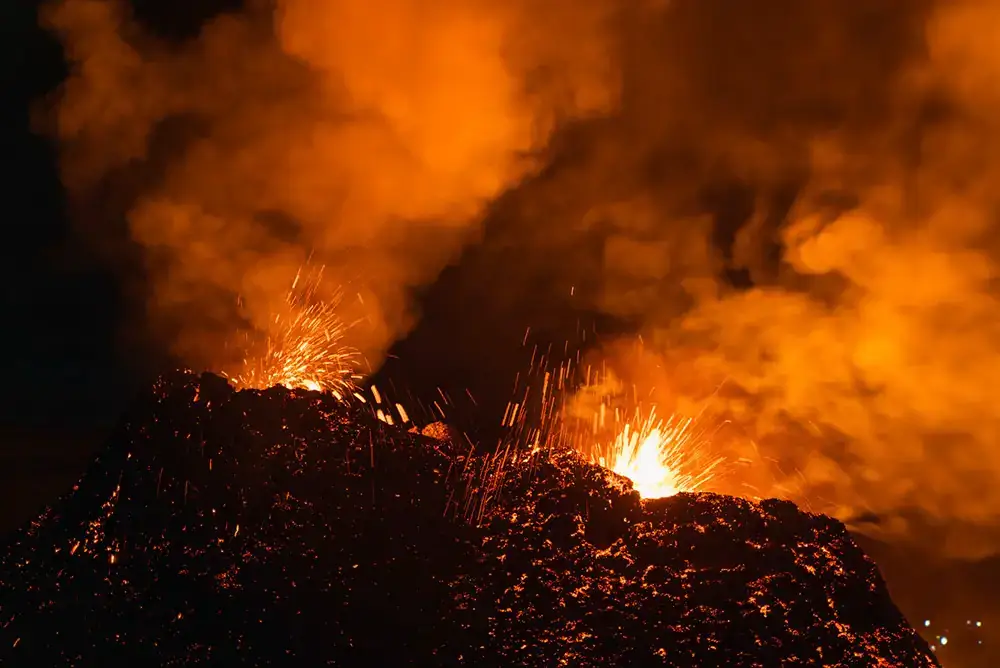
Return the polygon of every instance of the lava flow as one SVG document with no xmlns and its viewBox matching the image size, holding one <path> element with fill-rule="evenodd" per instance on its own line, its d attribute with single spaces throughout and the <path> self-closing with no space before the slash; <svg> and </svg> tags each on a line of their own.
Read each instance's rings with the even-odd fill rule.
<svg viewBox="0 0 1000 668">
<path fill-rule="evenodd" d="M 242 371 L 228 377 L 237 388 L 264 389 L 275 386 L 328 392 L 342 400 L 353 391 L 358 377 L 356 371 L 357 351 L 345 344 L 344 338 L 351 325 L 344 321 L 340 313 L 342 293 L 338 290 L 330 299 L 319 299 L 317 293 L 322 277 L 322 269 L 313 276 L 304 280 L 299 270 L 287 295 L 284 310 L 275 314 L 261 353 L 244 359 Z"/>
</svg>

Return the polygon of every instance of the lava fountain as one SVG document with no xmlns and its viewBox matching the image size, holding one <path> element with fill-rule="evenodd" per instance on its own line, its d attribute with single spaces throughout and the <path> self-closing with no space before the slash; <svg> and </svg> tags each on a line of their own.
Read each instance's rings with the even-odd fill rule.
<svg viewBox="0 0 1000 668">
<path fill-rule="evenodd" d="M 679 493 L 704 491 L 722 470 L 725 458 L 711 454 L 710 443 L 697 419 L 678 416 L 660 419 L 655 404 L 646 409 L 638 398 L 635 386 L 630 391 L 608 371 L 606 364 L 581 366 L 579 353 L 560 362 L 553 362 L 548 353 L 535 346 L 527 373 L 515 379 L 514 400 L 508 403 L 502 422 L 503 426 L 511 430 L 510 442 L 531 453 L 550 453 L 561 448 L 569 448 L 596 464 L 630 480 L 641 497 L 649 499 L 669 497 Z M 500 462 L 510 455 L 509 447 L 500 447 Z M 503 466 L 498 464 L 494 477 L 501 480 Z"/>
<path fill-rule="evenodd" d="M 258 351 L 244 358 L 240 373 L 225 376 L 238 388 L 266 389 L 273 386 L 327 392 L 342 400 L 356 389 L 358 352 L 344 343 L 345 335 L 352 326 L 341 318 L 340 309 L 343 292 L 338 289 L 330 298 L 320 299 L 317 293 L 322 280 L 322 269 L 304 280 L 301 269 L 297 273 L 282 308 L 275 314 L 264 340 L 249 342 L 248 349 Z"/>
<path fill-rule="evenodd" d="M 594 447 L 592 459 L 598 464 L 630 480 L 638 493 L 644 498 L 664 498 L 683 492 L 701 492 L 713 478 L 722 462 L 722 458 L 705 457 L 705 444 L 693 427 L 694 421 L 689 418 L 672 417 L 665 420 L 659 419 L 654 408 L 643 418 L 641 410 L 636 409 L 633 419 L 623 422 L 612 442 Z"/>
</svg>

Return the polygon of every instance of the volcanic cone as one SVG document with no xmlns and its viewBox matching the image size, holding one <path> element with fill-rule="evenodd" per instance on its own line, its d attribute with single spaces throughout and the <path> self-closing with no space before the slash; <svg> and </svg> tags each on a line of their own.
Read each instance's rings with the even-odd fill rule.
<svg viewBox="0 0 1000 668">
<path fill-rule="evenodd" d="M 326 394 L 280 389 L 235 392 L 222 378 L 181 373 L 163 379 L 128 412 L 104 450 L 69 495 L 9 539 L 0 561 L 0 660 L 4 665 L 447 666 L 937 666 L 927 647 L 894 606 L 878 571 L 836 520 L 801 512 L 791 503 L 684 494 L 656 501 L 642 501 L 627 481 L 567 451 L 512 457 L 501 465 L 448 440 L 433 439 L 385 425 L 361 405 L 349 406 Z"/>
</svg>

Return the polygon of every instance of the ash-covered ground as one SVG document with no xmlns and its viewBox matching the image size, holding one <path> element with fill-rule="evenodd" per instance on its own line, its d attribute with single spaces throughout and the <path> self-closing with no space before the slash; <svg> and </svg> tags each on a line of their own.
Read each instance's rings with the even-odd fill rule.
<svg viewBox="0 0 1000 668">
<path fill-rule="evenodd" d="M 776 501 L 754 502 L 706 494 L 643 502 L 624 480 L 567 452 L 498 459 L 475 455 L 467 445 L 424 437 L 385 425 L 363 406 L 347 407 L 324 395 L 276 389 L 235 393 L 220 377 L 180 374 L 164 379 L 128 413 L 103 453 L 69 495 L 10 539 L 0 558 L 0 664 L 16 666 L 196 665 L 479 666 L 937 666 L 927 647 L 894 606 L 878 571 L 836 520 L 800 512 L 792 504 Z"/>
</svg>

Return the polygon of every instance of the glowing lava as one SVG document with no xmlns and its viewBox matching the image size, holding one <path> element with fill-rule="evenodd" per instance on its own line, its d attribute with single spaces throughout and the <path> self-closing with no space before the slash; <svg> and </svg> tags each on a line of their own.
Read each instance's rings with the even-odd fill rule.
<svg viewBox="0 0 1000 668">
<path fill-rule="evenodd" d="M 357 352 L 344 343 L 344 337 L 350 327 L 341 317 L 338 311 L 342 294 L 338 291 L 332 299 L 318 300 L 316 294 L 322 273 L 300 285 L 301 270 L 297 275 L 287 296 L 283 311 L 275 315 L 260 354 L 245 358 L 241 373 L 228 377 L 239 388 L 265 389 L 274 386 L 328 392 L 342 400 L 355 389 Z"/>
<path fill-rule="evenodd" d="M 637 492 L 644 498 L 660 498 L 672 496 L 678 493 L 702 491 L 713 478 L 722 458 L 706 459 L 703 455 L 703 444 L 692 428 L 693 420 L 674 418 L 665 421 L 658 419 L 654 408 L 644 421 L 636 410 L 636 420 L 624 424 L 611 444 L 597 447 L 594 459 L 598 464 L 631 480 Z"/>
</svg>

